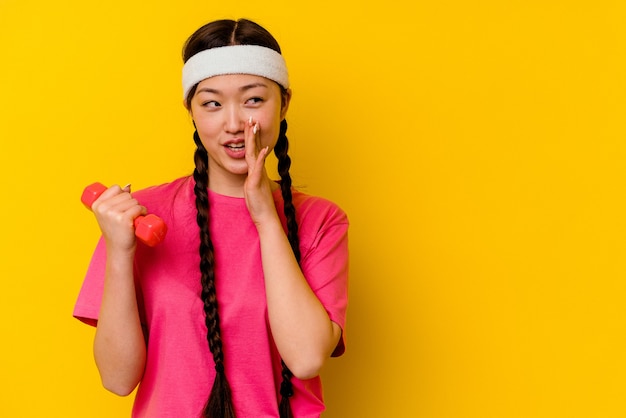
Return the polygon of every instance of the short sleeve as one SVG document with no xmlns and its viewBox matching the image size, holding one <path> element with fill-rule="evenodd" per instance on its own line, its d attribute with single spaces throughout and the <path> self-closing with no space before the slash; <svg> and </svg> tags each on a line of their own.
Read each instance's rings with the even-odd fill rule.
<svg viewBox="0 0 626 418">
<path fill-rule="evenodd" d="M 106 261 L 106 247 L 103 239 L 101 238 L 98 243 L 94 252 L 74 308 L 73 315 L 76 318 L 89 325 L 95 326 L 98 319 L 103 291 Z"/>
<path fill-rule="evenodd" d="M 306 209 L 301 222 L 302 228 L 302 239 L 309 245 L 302 254 L 301 265 L 302 271 L 314 292 L 328 313 L 331 320 L 339 325 L 342 330 L 342 337 L 331 356 L 341 356 L 345 350 L 345 335 L 346 315 L 348 303 L 348 279 L 349 267 L 348 244 L 348 231 L 349 223 L 346 214 L 331 202 L 323 201 L 324 205 L 314 205 Z M 311 217 L 317 221 L 311 223 Z"/>
</svg>

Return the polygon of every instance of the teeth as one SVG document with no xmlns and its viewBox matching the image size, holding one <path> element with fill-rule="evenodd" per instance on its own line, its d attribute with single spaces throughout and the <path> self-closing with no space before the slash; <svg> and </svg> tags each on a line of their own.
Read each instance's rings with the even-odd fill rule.
<svg viewBox="0 0 626 418">
<path fill-rule="evenodd" d="M 243 149 L 245 146 L 246 145 L 242 143 L 240 144 L 231 144 L 227 145 L 228 148 L 235 149 Z"/>
</svg>

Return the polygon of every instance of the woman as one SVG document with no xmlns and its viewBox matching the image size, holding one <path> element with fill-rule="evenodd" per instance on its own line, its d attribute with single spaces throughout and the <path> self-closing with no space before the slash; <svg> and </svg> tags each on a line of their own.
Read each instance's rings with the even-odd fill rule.
<svg viewBox="0 0 626 418">
<path fill-rule="evenodd" d="M 102 233 L 74 311 L 76 317 L 97 327 L 94 342 L 94 357 L 105 388 L 125 396 L 139 385 L 133 409 L 133 417 L 319 417 L 324 408 L 319 372 L 327 358 L 343 354 L 348 271 L 347 216 L 332 202 L 298 192 L 291 185 L 286 116 L 291 96 L 287 71 L 277 41 L 263 28 L 247 19 L 214 21 L 197 30 L 185 43 L 183 77 L 184 103 L 194 123 L 195 167 L 193 175 L 131 194 L 128 187 L 111 186 L 92 206 Z M 160 216 L 169 227 L 165 240 L 154 248 L 135 242 L 132 219 L 149 212 Z M 265 170 L 265 158 L 272 150 L 278 158 L 279 181 L 270 181 Z"/>
</svg>

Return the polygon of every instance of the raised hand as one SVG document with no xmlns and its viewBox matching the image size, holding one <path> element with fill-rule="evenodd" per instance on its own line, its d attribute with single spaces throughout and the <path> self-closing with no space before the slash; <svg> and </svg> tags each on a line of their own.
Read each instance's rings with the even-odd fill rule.
<svg viewBox="0 0 626 418">
<path fill-rule="evenodd" d="M 258 226 L 264 222 L 277 220 L 278 218 L 272 195 L 271 183 L 265 168 L 265 161 L 269 151 L 269 146 L 261 148 L 261 128 L 259 123 L 250 117 L 246 124 L 244 132 L 245 140 L 245 148 L 246 152 L 245 157 L 248 167 L 248 175 L 244 185 L 244 195 L 250 215 L 254 223 Z"/>
</svg>

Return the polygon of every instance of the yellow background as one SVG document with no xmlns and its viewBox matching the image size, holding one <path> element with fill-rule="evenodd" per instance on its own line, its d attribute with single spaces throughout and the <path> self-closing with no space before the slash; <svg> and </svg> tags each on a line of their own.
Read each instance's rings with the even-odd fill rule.
<svg viewBox="0 0 626 418">
<path fill-rule="evenodd" d="M 289 117 L 295 185 L 338 202 L 351 218 L 351 299 L 346 356 L 331 361 L 324 372 L 329 418 L 423 417 L 427 418 L 626 417 L 625 210 L 626 8 L 623 1 L 521 0 L 340 2 L 250 1 L 86 1 L 0 0 L 0 223 L 0 386 L 0 417 L 128 417 L 132 399 L 118 398 L 102 390 L 91 355 L 92 329 L 71 318 L 72 307 L 99 231 L 92 217 L 78 202 L 83 187 L 90 182 L 132 183 L 135 190 L 189 173 L 192 168 L 192 129 L 180 99 L 181 46 L 188 35 L 200 25 L 216 18 L 249 17 L 267 27 L 280 41 L 291 72 L 294 94 Z"/>
</svg>

